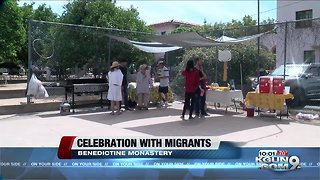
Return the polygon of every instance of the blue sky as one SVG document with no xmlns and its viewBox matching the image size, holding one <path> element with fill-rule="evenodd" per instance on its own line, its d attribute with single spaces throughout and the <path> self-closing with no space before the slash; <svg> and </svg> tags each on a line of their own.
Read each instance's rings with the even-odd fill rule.
<svg viewBox="0 0 320 180">
<path fill-rule="evenodd" d="M 229 22 L 233 19 L 241 20 L 244 15 L 251 15 L 255 19 L 257 19 L 257 7 L 258 5 L 257 0 L 240 0 L 236 1 L 228 0 L 223 1 L 221 0 L 178 0 L 180 1 L 164 0 L 160 1 L 154 0 L 143 0 L 139 1 L 135 0 L 117 0 L 116 5 L 123 8 L 128 8 L 132 5 L 137 8 L 140 15 L 140 18 L 149 24 L 172 20 L 172 19 L 196 24 L 203 24 L 205 18 L 207 23 L 224 22 Z M 260 0 L 260 19 L 263 20 L 268 18 L 268 17 L 276 19 L 276 0 Z M 54 12 L 61 15 L 63 11 L 63 5 L 67 4 L 68 0 L 34 0 L 36 8 L 39 5 L 44 3 L 51 6 Z M 28 3 L 33 1 L 27 0 L 20 0 L 19 4 Z"/>
</svg>

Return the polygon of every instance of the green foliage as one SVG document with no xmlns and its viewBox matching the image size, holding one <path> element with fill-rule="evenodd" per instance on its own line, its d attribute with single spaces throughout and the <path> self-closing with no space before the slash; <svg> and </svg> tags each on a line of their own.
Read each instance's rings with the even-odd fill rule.
<svg viewBox="0 0 320 180">
<path fill-rule="evenodd" d="M 95 30 L 87 28 L 80 28 L 60 26 L 55 29 L 55 52 L 54 61 L 61 71 L 65 70 L 67 68 L 72 68 L 76 66 L 80 67 L 87 65 L 95 69 L 94 71 L 98 73 L 106 70 L 109 66 L 107 62 L 109 55 L 108 49 L 109 47 L 109 41 L 106 34 L 110 34 L 122 36 L 135 40 L 143 40 L 148 38 L 137 33 L 133 33 L 110 30 Z M 144 21 L 140 20 L 138 12 L 132 7 L 128 9 L 117 8 L 110 0 L 93 1 L 81 0 L 77 0 L 68 3 L 61 18 L 61 22 L 70 24 L 74 24 L 119 29 L 124 29 L 129 31 L 144 32 L 150 32 L 153 30 L 146 26 Z M 110 40 L 111 54 L 110 52 L 111 62 L 117 60 L 125 59 L 139 64 L 151 62 L 152 58 L 152 54 L 143 53 L 135 48 L 119 42 L 115 40 Z"/>
<path fill-rule="evenodd" d="M 182 61 L 179 65 L 179 72 L 177 77 L 173 81 L 171 85 L 176 94 L 183 94 L 184 80 L 180 73 L 184 70 L 187 60 L 193 60 L 197 57 L 203 58 L 204 62 L 204 70 L 208 77 L 208 83 L 212 83 L 215 82 L 217 71 L 217 79 L 219 84 L 222 85 L 223 67 L 223 62 L 219 62 L 217 52 L 219 50 L 231 50 L 232 58 L 230 62 L 228 62 L 228 79 L 234 79 L 236 84 L 240 85 L 241 81 L 240 77 L 240 64 L 242 64 L 242 72 L 244 83 L 249 83 L 249 77 L 257 75 L 257 48 L 256 44 L 252 43 L 242 43 L 244 44 L 233 45 L 220 47 L 204 48 L 196 48 L 188 50 L 185 52 L 182 58 Z M 260 63 L 260 68 L 268 69 L 274 65 L 275 55 L 265 49 L 261 49 L 260 54 L 260 61 L 264 63 Z M 217 63 L 217 69 L 216 66 L 216 61 Z"/>
<path fill-rule="evenodd" d="M 176 94 L 183 95 L 184 79 L 181 75 L 181 71 L 185 68 L 186 62 L 191 59 L 193 60 L 197 57 L 204 59 L 204 70 L 207 74 L 209 79 L 209 83 L 215 82 L 216 78 L 220 85 L 222 84 L 223 68 L 223 63 L 217 61 L 218 57 L 217 50 L 230 50 L 232 55 L 232 60 L 228 64 L 228 79 L 234 79 L 237 85 L 241 84 L 240 75 L 240 64 L 242 64 L 244 84 L 249 83 L 249 76 L 257 76 L 258 66 L 257 59 L 257 44 L 253 42 L 247 42 L 241 44 L 208 48 L 199 48 L 189 49 L 184 52 L 178 60 L 181 59 L 179 66 L 179 71 L 178 76 L 176 76 L 171 85 Z M 217 38 L 223 35 L 236 38 L 251 35 L 258 33 L 257 22 L 250 16 L 244 16 L 242 21 L 234 20 L 228 23 L 224 23 L 204 24 L 203 26 L 191 28 L 187 28 L 179 27 L 172 32 L 176 33 L 196 31 L 201 35 L 205 37 Z M 260 66 L 259 68 L 272 69 L 275 63 L 275 55 L 265 49 L 260 48 Z M 261 22 L 260 32 L 265 32 L 273 29 L 274 19 L 268 19 Z M 217 77 L 215 76 L 217 71 Z M 216 61 L 217 63 L 217 69 L 216 66 Z"/>
<path fill-rule="evenodd" d="M 34 3 L 28 4 L 26 3 L 20 8 L 15 0 L 7 0 L 1 8 L 0 21 L 0 62 L 11 62 L 27 64 L 28 55 L 27 38 L 28 22 L 30 19 L 55 22 L 102 27 L 108 28 L 125 29 L 129 31 L 144 32 L 152 32 L 153 28 L 146 26 L 144 21 L 140 19 L 138 11 L 133 7 L 127 9 L 123 9 L 115 6 L 111 0 L 101 0 L 97 1 L 85 0 L 77 0 L 71 1 L 65 6 L 65 10 L 60 18 L 53 12 L 51 8 L 44 4 L 34 9 Z M 44 59 L 34 52 L 31 54 L 34 62 L 43 66 L 50 66 L 55 67 L 62 72 L 67 70 L 76 66 L 80 67 L 87 65 L 95 69 L 95 71 L 100 72 L 108 67 L 107 60 L 110 55 L 111 61 L 125 59 L 137 65 L 144 63 L 152 63 L 153 59 L 152 54 L 142 52 L 131 46 L 113 40 L 109 41 L 105 35 L 108 33 L 115 35 L 123 36 L 133 40 L 144 41 L 148 41 L 150 36 L 137 33 L 118 31 L 94 30 L 86 28 L 81 28 L 51 25 L 33 22 L 31 27 L 32 29 L 32 39 L 42 39 L 33 45 L 42 55 L 47 56 L 53 52 L 52 41 L 54 44 L 54 56 L 50 60 Z M 206 37 L 209 36 L 213 38 L 220 37 L 222 34 L 233 37 L 238 37 L 257 33 L 257 28 L 251 25 L 256 25 L 256 21 L 249 16 L 245 16 L 241 21 L 233 20 L 228 23 L 222 23 L 206 24 L 190 28 L 182 27 L 177 28 L 171 33 L 177 33 L 195 31 Z M 167 55 L 169 66 L 177 66 L 180 61 L 199 56 L 203 56 L 206 61 L 210 78 L 214 77 L 216 53 L 216 49 L 198 49 L 186 50 L 184 49 L 168 53 Z M 261 22 L 261 31 L 264 32 L 273 28 L 274 19 L 268 19 Z M 241 54 L 245 54 L 244 57 L 251 59 L 256 56 L 254 53 L 248 54 L 243 52 L 243 48 L 233 50 L 241 53 L 233 53 L 234 59 L 240 59 Z M 270 54 L 262 50 L 261 53 L 261 61 L 269 60 Z M 237 69 L 236 66 L 231 63 L 230 68 Z M 109 54 L 108 50 L 109 44 L 111 47 L 111 53 Z M 254 46 L 247 47 L 253 51 Z"/>
<path fill-rule="evenodd" d="M 181 25 L 179 26 L 169 33 L 173 34 L 185 32 L 193 32 L 201 30 L 201 26 L 188 27 L 182 26 Z"/>
<path fill-rule="evenodd" d="M 12 0 L 7 0 L 9 1 L 5 1 L 3 7 L 1 8 L 0 21 L 0 50 L 1 48 L 0 55 L 0 63 L 3 62 L 8 62 L 17 61 L 17 55 L 23 45 L 24 42 L 26 38 L 26 34 L 24 33 L 24 29 L 21 16 L 21 12 L 16 1 Z"/>
<path fill-rule="evenodd" d="M 227 23 L 217 22 L 213 24 L 206 24 L 197 29 L 198 33 L 204 36 L 209 36 L 213 38 L 217 38 L 222 36 L 223 35 L 236 38 L 239 37 L 251 35 L 259 33 L 258 32 L 257 21 L 251 18 L 253 17 L 250 16 L 243 16 L 242 21 L 238 20 L 231 20 L 233 21 Z M 261 22 L 260 25 L 260 32 L 265 32 L 273 29 L 275 20 L 273 19 L 269 19 L 268 17 L 268 19 Z"/>
<path fill-rule="evenodd" d="M 20 8 L 21 12 L 21 16 L 25 35 L 27 37 L 23 40 L 23 44 L 20 51 L 18 52 L 17 57 L 21 62 L 23 65 L 27 66 L 28 58 L 28 24 L 29 20 L 33 20 L 52 21 L 58 21 L 58 18 L 56 14 L 52 11 L 51 7 L 47 7 L 46 4 L 44 4 L 40 5 L 37 9 L 33 9 L 34 3 L 29 4 L 25 3 Z M 40 28 L 40 26 L 37 30 L 32 32 L 32 37 L 37 37 L 38 39 L 40 35 L 43 36 L 48 31 L 48 27 L 44 27 Z M 40 58 L 39 56 L 35 55 L 34 56 L 36 59 Z M 46 38 L 48 39 L 52 38 L 52 36 L 48 37 Z"/>
</svg>

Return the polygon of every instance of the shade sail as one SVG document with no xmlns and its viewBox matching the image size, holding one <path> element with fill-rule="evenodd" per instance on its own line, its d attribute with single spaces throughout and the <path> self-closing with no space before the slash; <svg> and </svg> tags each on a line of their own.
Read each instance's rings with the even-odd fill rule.
<svg viewBox="0 0 320 180">
<path fill-rule="evenodd" d="M 211 40 L 201 36 L 198 33 L 194 32 L 185 32 L 183 33 L 175 34 L 156 36 L 153 37 L 153 40 L 157 42 L 169 44 L 178 46 L 186 48 L 197 47 L 209 47 L 214 46 L 219 44 Z"/>
<path fill-rule="evenodd" d="M 233 38 L 226 36 L 225 37 L 224 35 L 214 40 L 217 42 L 223 42 L 234 41 L 237 39 Z"/>
<path fill-rule="evenodd" d="M 143 42 L 133 41 L 128 39 L 124 37 L 115 36 L 111 35 L 106 35 L 109 37 L 116 40 L 133 46 L 137 48 L 142 51 L 150 53 L 163 53 L 176 50 L 182 48 L 182 47 L 171 45 L 161 43 L 157 42 Z"/>
<path fill-rule="evenodd" d="M 268 32 L 257 34 L 249 36 L 246 36 L 238 38 L 233 38 L 225 36 L 221 36 L 221 37 L 214 40 L 215 42 L 222 43 L 232 44 L 237 43 L 241 43 L 243 42 L 252 40 L 262 36 L 266 34 L 271 32 L 272 31 L 268 31 Z"/>
<path fill-rule="evenodd" d="M 145 52 L 154 53 L 163 53 L 176 50 L 181 48 L 204 47 L 209 47 L 235 44 L 253 40 L 264 35 L 273 31 L 273 30 L 268 32 L 237 38 L 233 38 L 225 36 L 221 36 L 221 37 L 216 39 L 212 39 L 208 37 L 206 38 L 201 36 L 196 32 L 186 32 L 177 34 L 161 35 L 156 35 L 152 37 L 153 42 L 143 42 L 133 41 L 126 38 L 107 34 L 108 38 L 109 37 L 116 40 L 133 46 Z"/>
</svg>

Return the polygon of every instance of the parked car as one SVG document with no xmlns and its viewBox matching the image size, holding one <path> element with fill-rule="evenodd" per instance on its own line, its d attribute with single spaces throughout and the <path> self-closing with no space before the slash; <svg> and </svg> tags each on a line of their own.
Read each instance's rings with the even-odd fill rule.
<svg viewBox="0 0 320 180">
<path fill-rule="evenodd" d="M 8 75 L 9 73 L 9 69 L 7 68 L 0 68 L 0 75 Z"/>
<path fill-rule="evenodd" d="M 285 86 L 290 86 L 290 93 L 292 93 L 294 97 L 294 99 L 292 100 L 288 100 L 287 103 L 290 106 L 296 107 L 299 106 L 304 106 L 306 101 L 309 99 L 316 99 L 320 98 L 320 64 L 288 64 L 287 66 L 286 64 L 285 75 Z M 271 76 L 283 76 L 284 74 L 284 67 L 285 66 L 281 65 L 273 71 L 270 75 Z"/>
</svg>

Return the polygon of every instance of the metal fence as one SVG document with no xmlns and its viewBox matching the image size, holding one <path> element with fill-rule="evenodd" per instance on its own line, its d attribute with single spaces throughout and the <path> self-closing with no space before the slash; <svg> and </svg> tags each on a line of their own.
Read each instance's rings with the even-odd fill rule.
<svg viewBox="0 0 320 180">
<path fill-rule="evenodd" d="M 150 40 L 150 33 L 95 27 L 38 21 L 30 21 L 29 28 L 29 66 L 41 81 L 58 82 L 62 85 L 65 79 L 74 78 L 82 78 L 103 77 L 108 70 L 111 62 L 115 60 L 126 59 L 132 62 L 136 62 L 142 59 L 150 63 L 154 62 L 154 57 L 152 54 L 144 53 L 126 44 L 110 39 L 105 35 L 108 34 L 126 37 L 132 40 L 145 41 Z M 275 57 L 274 64 L 269 69 L 274 69 L 275 67 L 285 63 L 305 63 L 320 62 L 320 18 L 316 19 L 287 22 L 257 26 L 253 26 L 229 29 L 207 30 L 197 32 L 203 36 L 217 38 L 223 35 L 235 38 L 257 34 L 259 32 L 271 32 L 256 40 L 249 42 L 255 46 L 273 53 Z M 222 63 L 216 69 L 217 54 L 214 54 L 210 65 L 206 67 L 209 72 L 212 82 L 222 78 Z M 264 64 L 261 54 L 248 57 L 257 60 L 257 63 L 250 67 L 243 65 L 243 69 L 250 68 L 257 70 Z M 169 61 L 181 62 L 184 51 L 180 53 L 169 53 Z M 178 72 L 178 63 L 171 63 L 170 72 L 172 77 L 176 77 Z M 238 74 L 239 65 L 229 69 L 229 72 Z M 137 65 L 130 67 L 135 68 L 140 67 Z M 245 55 L 238 53 L 238 57 Z"/>
<path fill-rule="evenodd" d="M 129 38 L 133 40 L 142 40 L 148 38 L 150 33 L 104 28 L 88 26 L 77 25 L 38 21 L 30 21 L 29 28 L 29 67 L 37 76 L 41 81 L 64 81 L 65 79 L 76 78 L 89 78 L 94 77 L 99 78 L 103 76 L 109 68 L 112 61 L 124 59 L 134 62 L 139 58 L 146 58 L 151 56 L 143 54 L 129 45 L 110 39 L 106 34 L 121 36 Z M 138 54 L 140 56 L 134 56 Z"/>
</svg>

